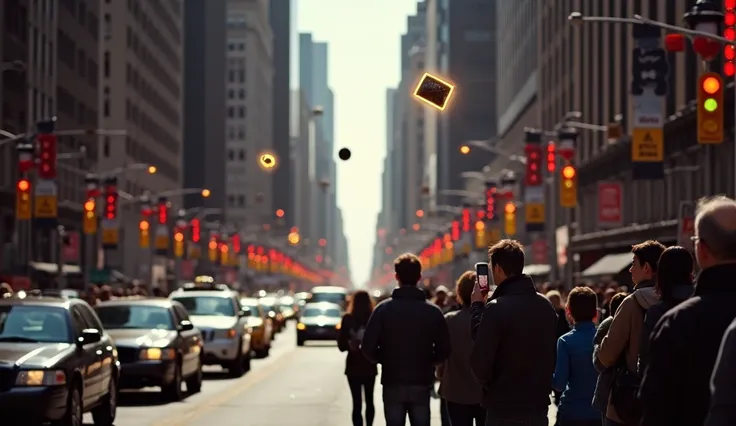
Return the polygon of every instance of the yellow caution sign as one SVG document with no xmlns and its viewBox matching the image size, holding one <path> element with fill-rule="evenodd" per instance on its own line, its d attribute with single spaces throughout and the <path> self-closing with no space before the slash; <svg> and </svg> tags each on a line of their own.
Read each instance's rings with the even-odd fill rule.
<svg viewBox="0 0 736 426">
<path fill-rule="evenodd" d="M 545 207 L 543 203 L 526 203 L 525 208 L 526 224 L 544 224 L 545 220 Z"/>
<path fill-rule="evenodd" d="M 639 162 L 662 162 L 664 158 L 663 128 L 634 128 L 632 132 L 632 161 Z"/>
<path fill-rule="evenodd" d="M 102 228 L 102 242 L 103 246 L 112 247 L 117 246 L 119 239 L 119 232 L 117 228 Z"/>
<path fill-rule="evenodd" d="M 169 246 L 169 236 L 165 234 L 163 235 L 160 234 L 155 236 L 155 249 L 164 251 L 168 250 Z"/>
<path fill-rule="evenodd" d="M 36 195 L 34 200 L 35 208 L 34 214 L 35 218 L 40 219 L 54 219 L 58 217 L 58 210 L 57 197 L 52 195 Z"/>
</svg>

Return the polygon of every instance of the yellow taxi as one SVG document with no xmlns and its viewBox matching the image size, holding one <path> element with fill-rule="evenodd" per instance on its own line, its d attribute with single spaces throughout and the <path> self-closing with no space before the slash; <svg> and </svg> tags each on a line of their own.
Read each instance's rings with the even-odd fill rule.
<svg viewBox="0 0 736 426">
<path fill-rule="evenodd" d="M 251 345 L 257 357 L 264 358 L 268 356 L 271 346 L 274 333 L 272 319 L 255 298 L 244 298 L 240 300 L 242 312 L 247 316 L 249 326 L 252 330 L 251 341 Z"/>
</svg>

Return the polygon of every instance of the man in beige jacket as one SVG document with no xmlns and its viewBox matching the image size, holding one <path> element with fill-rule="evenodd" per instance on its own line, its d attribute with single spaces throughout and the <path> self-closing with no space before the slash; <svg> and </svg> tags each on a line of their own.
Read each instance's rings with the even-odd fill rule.
<svg viewBox="0 0 736 426">
<path fill-rule="evenodd" d="M 658 297 L 654 290 L 654 278 L 656 274 L 658 259 L 666 247 L 653 239 L 633 246 L 631 251 L 633 256 L 631 268 L 632 280 L 635 285 L 635 291 L 624 299 L 617 311 L 606 337 L 602 340 L 598 354 L 598 361 L 607 368 L 613 368 L 617 366 L 621 358 L 625 357 L 626 364 L 630 372 L 636 373 L 638 359 L 640 336 L 646 310 L 658 301 Z M 606 413 L 606 426 L 624 426 L 609 397 L 609 401 Z"/>
</svg>

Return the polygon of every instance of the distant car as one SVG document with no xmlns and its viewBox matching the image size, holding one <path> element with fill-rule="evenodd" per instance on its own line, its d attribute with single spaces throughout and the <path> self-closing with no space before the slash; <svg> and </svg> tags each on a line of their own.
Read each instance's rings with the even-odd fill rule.
<svg viewBox="0 0 736 426">
<path fill-rule="evenodd" d="M 311 303 L 306 305 L 299 319 L 297 326 L 297 346 L 303 346 L 308 340 L 336 340 L 339 333 L 343 311 L 340 305 L 333 303 L 321 302 L 319 303 Z"/>
<path fill-rule="evenodd" d="M 271 297 L 264 297 L 257 300 L 259 304 L 273 321 L 273 327 L 275 332 L 278 333 L 282 331 L 285 326 L 286 319 L 284 317 L 282 313 L 282 309 L 279 298 Z"/>
<path fill-rule="evenodd" d="M 249 321 L 249 325 L 252 329 L 251 346 L 257 356 L 263 358 L 268 356 L 272 344 L 273 334 L 273 320 L 269 317 L 267 313 L 255 298 L 245 298 L 240 300 L 242 309 L 246 313 Z"/>
<path fill-rule="evenodd" d="M 279 303 L 282 308 L 282 314 L 286 321 L 297 318 L 298 304 L 292 296 L 283 296 L 279 298 Z"/>
<path fill-rule="evenodd" d="M 112 426 L 116 416 L 118 390 L 119 364 L 113 342 L 92 308 L 83 300 L 40 297 L 22 299 L 18 298 L 0 299 L 0 412 L 3 419 L 22 419 L 24 424 L 51 422 L 66 425 L 82 425 L 84 412 L 91 412 L 95 425 Z"/>
<path fill-rule="evenodd" d="M 307 300 L 307 303 L 319 303 L 323 302 L 334 303 L 340 305 L 342 309 L 346 308 L 348 296 L 348 292 L 345 288 L 330 286 L 317 286 L 311 289 L 310 295 Z"/>
<path fill-rule="evenodd" d="M 95 308 L 105 328 L 115 341 L 121 366 L 120 389 L 138 389 L 150 386 L 159 386 L 168 400 L 177 401 L 183 399 L 182 382 L 186 383 L 187 390 L 191 393 L 200 392 L 202 385 L 202 372 L 201 349 L 203 345 L 201 332 L 193 326 L 184 307 L 176 301 L 165 299 L 122 299 L 99 303 Z"/>
<path fill-rule="evenodd" d="M 238 292 L 213 290 L 211 291 L 176 291 L 171 293 L 170 298 L 182 304 L 187 311 L 194 326 L 201 331 L 204 342 L 202 359 L 205 365 L 219 365 L 227 369 L 232 376 L 239 377 L 251 368 L 251 330 L 247 313 L 241 311 Z"/>
</svg>

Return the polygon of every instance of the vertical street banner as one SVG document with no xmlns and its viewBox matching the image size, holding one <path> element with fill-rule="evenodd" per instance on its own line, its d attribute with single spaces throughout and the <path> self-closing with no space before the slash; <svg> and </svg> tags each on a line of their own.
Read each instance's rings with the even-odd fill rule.
<svg viewBox="0 0 736 426">
<path fill-rule="evenodd" d="M 616 228 L 623 226 L 623 186 L 621 182 L 606 181 L 598 182 L 597 195 L 598 228 Z"/>
<path fill-rule="evenodd" d="M 632 166 L 634 180 L 658 180 L 664 178 L 664 142 L 665 102 L 668 91 L 667 78 L 669 71 L 666 52 L 662 47 L 661 29 L 653 26 L 641 24 L 633 26 L 634 47 L 632 51 L 631 70 L 632 74 L 631 87 L 631 97 L 633 108 L 631 151 Z"/>
<path fill-rule="evenodd" d="M 64 263 L 78 264 L 80 260 L 80 233 L 76 231 L 66 231 L 66 240 L 63 246 L 62 251 L 62 255 Z"/>
<path fill-rule="evenodd" d="M 691 201 L 681 201 L 678 210 L 678 230 L 677 234 L 678 240 L 678 245 L 684 247 L 692 252 L 694 249 L 694 242 L 691 240 L 694 235 L 694 228 L 695 206 Z"/>
</svg>

